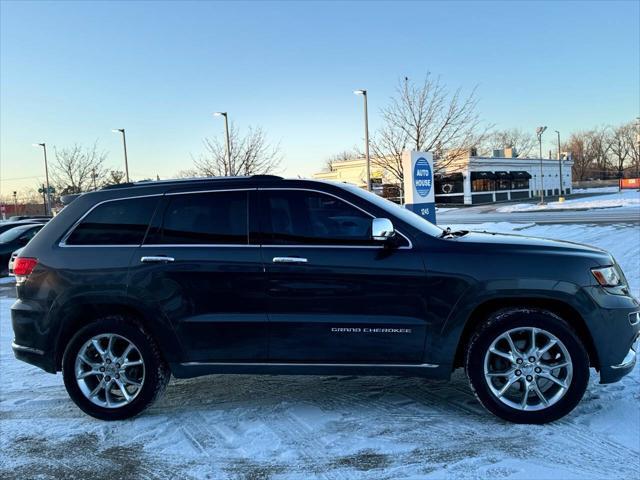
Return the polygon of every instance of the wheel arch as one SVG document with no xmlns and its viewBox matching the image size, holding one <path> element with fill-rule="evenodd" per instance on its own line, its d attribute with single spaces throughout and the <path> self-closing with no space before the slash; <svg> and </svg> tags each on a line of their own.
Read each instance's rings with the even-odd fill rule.
<svg viewBox="0 0 640 480">
<path fill-rule="evenodd" d="M 63 356 L 67 345 L 75 333 L 85 326 L 100 318 L 111 315 L 123 315 L 144 329 L 159 345 L 161 354 L 167 362 L 171 362 L 174 356 L 180 356 L 175 350 L 180 348 L 172 328 L 163 322 L 155 321 L 158 317 L 125 297 L 119 298 L 87 298 L 75 299 L 59 309 L 56 313 L 59 324 L 54 353 L 54 364 L 57 372 L 61 370 Z M 173 350 L 165 348 L 168 344 L 173 344 Z"/>
<path fill-rule="evenodd" d="M 532 308 L 549 311 L 559 316 L 569 323 L 583 343 L 588 354 L 591 366 L 599 370 L 600 366 L 597 351 L 590 332 L 584 319 L 576 309 L 562 300 L 541 298 L 523 297 L 519 298 L 497 298 L 488 300 L 476 306 L 467 319 L 458 342 L 454 362 L 454 368 L 464 366 L 464 356 L 468 343 L 476 329 L 488 318 L 491 313 L 507 308 Z"/>
</svg>

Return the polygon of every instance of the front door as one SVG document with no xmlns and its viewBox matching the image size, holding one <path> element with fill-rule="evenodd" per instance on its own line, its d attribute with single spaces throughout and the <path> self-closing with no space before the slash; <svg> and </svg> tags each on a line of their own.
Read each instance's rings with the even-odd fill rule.
<svg viewBox="0 0 640 480">
<path fill-rule="evenodd" d="M 269 359 L 274 362 L 358 364 L 422 364 L 426 328 L 425 272 L 422 260 L 413 253 L 410 242 L 404 236 L 398 248 L 388 248 L 371 240 L 371 226 L 372 216 L 354 205 L 327 193 L 301 189 L 265 189 L 260 191 L 260 198 L 263 239 L 262 256 L 267 274 L 267 289 L 270 332 Z"/>
<path fill-rule="evenodd" d="M 157 214 L 146 240 L 132 260 L 130 286 L 133 295 L 153 307 L 157 307 L 173 326 L 181 345 L 185 362 L 258 362 L 267 360 L 267 321 L 265 295 L 265 273 L 261 262 L 259 246 L 248 244 L 248 190 L 232 190 L 200 193 L 180 193 L 168 194 Z"/>
</svg>

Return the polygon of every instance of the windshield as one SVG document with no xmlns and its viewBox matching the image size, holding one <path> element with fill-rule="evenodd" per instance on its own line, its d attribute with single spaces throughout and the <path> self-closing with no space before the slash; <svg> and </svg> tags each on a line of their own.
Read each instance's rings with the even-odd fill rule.
<svg viewBox="0 0 640 480">
<path fill-rule="evenodd" d="M 375 194 L 349 184 L 339 184 L 340 188 L 344 188 L 353 193 L 366 200 L 412 226 L 417 229 L 432 236 L 440 236 L 444 230 L 409 210 Z"/>
<path fill-rule="evenodd" d="M 23 234 L 28 230 L 35 227 L 32 225 L 27 225 L 23 226 L 19 226 L 8 230 L 0 234 L 0 243 L 7 243 L 13 241 L 19 237 Z"/>
</svg>

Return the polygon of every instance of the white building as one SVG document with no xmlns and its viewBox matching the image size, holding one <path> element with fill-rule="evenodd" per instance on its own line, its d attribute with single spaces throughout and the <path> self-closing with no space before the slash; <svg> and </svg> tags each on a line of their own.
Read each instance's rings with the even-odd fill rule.
<svg viewBox="0 0 640 480">
<path fill-rule="evenodd" d="M 508 148 L 507 152 L 496 150 L 493 157 L 485 157 L 470 155 L 456 159 L 435 175 L 435 203 L 467 204 L 466 205 L 531 198 L 539 196 L 543 188 L 545 196 L 556 196 L 560 194 L 561 177 L 562 179 L 562 195 L 571 194 L 572 170 L 573 161 L 569 159 L 558 160 L 552 159 L 512 158 Z"/>
</svg>

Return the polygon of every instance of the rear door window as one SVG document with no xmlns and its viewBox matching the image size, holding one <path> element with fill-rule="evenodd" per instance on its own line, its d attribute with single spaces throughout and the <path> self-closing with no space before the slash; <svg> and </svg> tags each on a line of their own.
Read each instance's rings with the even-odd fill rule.
<svg viewBox="0 0 640 480">
<path fill-rule="evenodd" d="M 248 191 L 221 191 L 215 192 L 169 195 L 163 217 L 162 224 L 149 238 L 146 244 L 181 245 L 239 245 L 248 244 Z"/>
<path fill-rule="evenodd" d="M 79 223 L 65 241 L 66 245 L 140 245 L 142 242 L 159 199 L 157 196 L 109 201 L 97 206 Z"/>
</svg>

